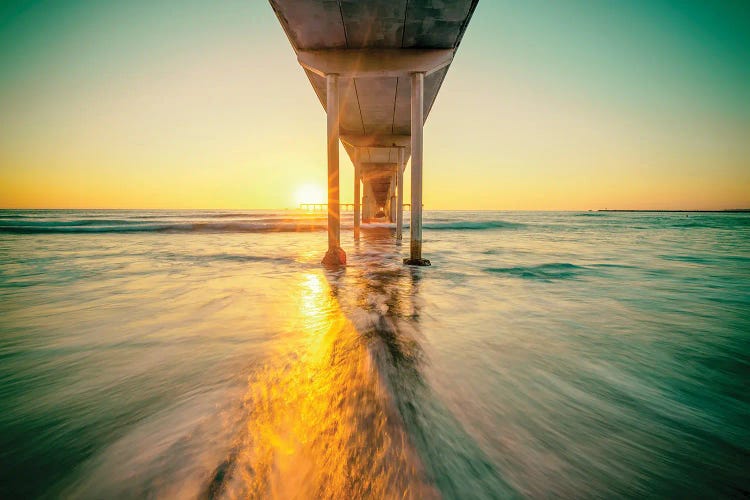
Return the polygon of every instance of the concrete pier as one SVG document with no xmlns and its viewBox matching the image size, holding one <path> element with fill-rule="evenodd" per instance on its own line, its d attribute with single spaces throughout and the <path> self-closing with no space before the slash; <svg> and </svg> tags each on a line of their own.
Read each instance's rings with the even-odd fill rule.
<svg viewBox="0 0 750 500">
<path fill-rule="evenodd" d="M 339 137 L 355 168 L 355 178 L 359 177 L 362 194 L 359 210 L 355 210 L 354 238 L 360 236 L 359 222 L 373 220 L 381 209 L 385 212 L 383 220 L 396 221 L 396 238 L 403 238 L 403 171 L 406 163 L 411 156 L 411 195 L 410 252 L 407 264 L 427 266 L 430 262 L 422 257 L 422 223 L 423 127 L 479 0 L 377 0 L 340 2 L 313 0 L 269 0 L 306 75 L 328 115 L 328 133 L 329 247 L 324 262 L 338 265 L 345 262 L 345 254 L 340 248 L 340 230 L 338 141 Z"/>
</svg>

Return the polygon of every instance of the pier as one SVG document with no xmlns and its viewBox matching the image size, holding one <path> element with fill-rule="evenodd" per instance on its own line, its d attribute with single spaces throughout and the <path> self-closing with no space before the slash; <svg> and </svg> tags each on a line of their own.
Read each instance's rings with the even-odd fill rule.
<svg viewBox="0 0 750 500">
<path fill-rule="evenodd" d="M 327 265 L 344 265 L 347 257 L 340 246 L 340 222 L 339 141 L 343 145 L 354 167 L 354 238 L 359 239 L 361 222 L 370 220 L 380 213 L 396 225 L 396 238 L 402 239 L 404 198 L 403 174 L 408 161 L 411 169 L 411 201 L 415 208 L 410 211 L 410 256 L 403 261 L 409 265 L 431 265 L 422 255 L 423 127 L 479 0 L 374 0 L 363 2 L 344 0 L 269 0 L 297 58 L 327 115 L 328 188 L 328 249 L 322 262 Z"/>
</svg>

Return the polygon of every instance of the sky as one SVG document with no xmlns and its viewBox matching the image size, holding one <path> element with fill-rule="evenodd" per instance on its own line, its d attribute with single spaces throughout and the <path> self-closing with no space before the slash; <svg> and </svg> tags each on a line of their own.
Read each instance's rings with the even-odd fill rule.
<svg viewBox="0 0 750 500">
<path fill-rule="evenodd" d="M 424 128 L 424 203 L 426 209 L 573 210 L 604 209 L 717 209 L 750 207 L 750 5 L 746 1 L 570 0 L 564 2 L 481 0 Z M 265 0 L 153 1 L 4 0 L 0 5 L 0 208 L 291 208 L 301 201 L 299 193 L 322 193 L 326 182 L 326 116 L 269 4 Z M 352 202 L 353 167 L 341 148 L 341 202 Z"/>
</svg>

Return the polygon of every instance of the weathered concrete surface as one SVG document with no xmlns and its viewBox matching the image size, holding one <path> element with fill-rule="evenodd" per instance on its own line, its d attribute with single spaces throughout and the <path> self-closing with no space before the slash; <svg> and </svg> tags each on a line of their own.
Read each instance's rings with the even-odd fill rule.
<svg viewBox="0 0 750 500">
<path fill-rule="evenodd" d="M 270 0 L 294 47 L 299 50 L 310 50 L 336 48 L 410 48 L 451 49 L 458 46 L 472 11 L 476 4 L 475 0 Z"/>
<path fill-rule="evenodd" d="M 457 49 L 478 0 L 269 0 L 296 53 L 312 50 L 344 49 Z M 341 135 L 358 136 L 410 135 L 410 82 L 408 77 L 346 78 L 340 78 L 340 131 Z M 424 120 L 428 116 L 449 67 L 445 67 L 424 77 Z M 325 79 L 309 70 L 305 71 L 324 109 L 326 105 L 326 90 Z M 396 162 L 398 153 L 394 147 L 387 162 Z M 355 148 L 345 143 L 346 150 L 353 161 Z M 375 162 L 371 157 L 363 161 Z"/>
<path fill-rule="evenodd" d="M 326 50 L 298 51 L 298 61 L 301 66 L 319 76 L 324 77 L 329 74 L 336 74 L 340 77 L 351 78 L 393 78 L 408 77 L 411 73 L 418 72 L 430 74 L 443 68 L 450 64 L 453 58 L 453 49 L 327 49 Z"/>
</svg>

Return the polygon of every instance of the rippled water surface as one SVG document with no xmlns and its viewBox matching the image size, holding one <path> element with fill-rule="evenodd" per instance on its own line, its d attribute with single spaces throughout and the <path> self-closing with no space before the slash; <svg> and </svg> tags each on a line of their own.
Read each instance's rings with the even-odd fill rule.
<svg viewBox="0 0 750 500">
<path fill-rule="evenodd" d="M 352 242 L 350 217 L 344 221 L 343 242 L 349 266 L 328 271 L 319 264 L 327 239 L 322 215 L 288 212 L 1 211 L 0 216 L 0 497 L 147 498 L 333 497 L 338 498 L 740 497 L 750 495 L 750 214 L 426 212 L 423 248 L 433 267 L 403 267 L 409 244 L 397 244 L 388 225 L 365 226 L 360 244 Z"/>
</svg>

